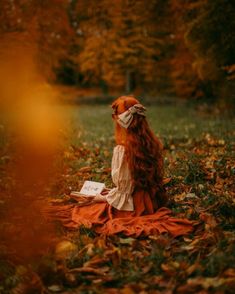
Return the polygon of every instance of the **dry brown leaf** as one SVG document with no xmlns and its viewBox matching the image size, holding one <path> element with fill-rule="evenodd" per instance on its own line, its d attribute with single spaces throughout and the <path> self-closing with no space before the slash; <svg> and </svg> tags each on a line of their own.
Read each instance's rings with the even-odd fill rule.
<svg viewBox="0 0 235 294">
<path fill-rule="evenodd" d="M 199 265 L 196 263 L 193 264 L 186 269 L 187 274 L 190 275 L 197 269 L 199 268 Z"/>
<path fill-rule="evenodd" d="M 89 267 L 83 267 L 79 268 L 75 268 L 68 271 L 70 273 L 83 273 L 92 274 L 99 275 L 103 275 L 106 273 L 101 269 L 96 269 Z M 106 267 L 105 270 L 106 272 Z"/>
<path fill-rule="evenodd" d="M 175 268 L 170 264 L 166 264 L 162 263 L 161 265 L 161 269 L 169 276 L 171 276 L 175 274 Z"/>
<path fill-rule="evenodd" d="M 87 167 L 83 167 L 78 170 L 79 173 L 84 173 L 93 171 L 92 170 L 92 168 L 88 166 Z"/>
<path fill-rule="evenodd" d="M 172 179 L 173 178 L 168 177 L 170 178 L 164 178 L 163 181 L 164 186 L 165 185 L 169 183 Z"/>
<path fill-rule="evenodd" d="M 215 217 L 212 214 L 206 213 L 200 213 L 199 218 L 205 222 L 209 229 L 210 228 L 214 228 L 218 225 L 217 224 Z"/>
<path fill-rule="evenodd" d="M 83 266 L 87 268 L 92 267 L 100 267 L 100 265 L 106 263 L 108 260 L 108 258 L 102 257 L 102 258 L 98 256 L 96 256 L 94 257 L 88 261 L 83 264 Z"/>
</svg>

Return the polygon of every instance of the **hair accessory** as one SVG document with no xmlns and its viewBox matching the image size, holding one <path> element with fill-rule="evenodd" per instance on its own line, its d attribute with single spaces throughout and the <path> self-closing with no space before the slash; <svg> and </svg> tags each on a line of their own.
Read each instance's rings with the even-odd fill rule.
<svg viewBox="0 0 235 294">
<path fill-rule="evenodd" d="M 134 114 L 138 114 L 142 116 L 146 116 L 145 115 L 146 108 L 141 104 L 135 104 L 127 110 L 119 115 L 118 116 L 117 122 L 123 127 L 127 129 L 130 125 L 133 120 L 133 116 Z"/>
</svg>

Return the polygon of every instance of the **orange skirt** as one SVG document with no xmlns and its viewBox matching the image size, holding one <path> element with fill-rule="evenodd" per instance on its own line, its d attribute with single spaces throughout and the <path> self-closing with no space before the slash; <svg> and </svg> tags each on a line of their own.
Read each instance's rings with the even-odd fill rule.
<svg viewBox="0 0 235 294">
<path fill-rule="evenodd" d="M 111 235 L 119 233 L 123 233 L 127 236 L 137 237 L 141 236 L 156 235 L 163 233 L 168 233 L 174 237 L 187 234 L 193 231 L 193 225 L 192 221 L 171 216 L 171 210 L 165 207 L 160 208 L 155 213 L 154 209 L 154 205 L 149 193 L 142 191 L 138 191 L 133 194 L 134 211 L 121 211 L 116 209 L 107 203 L 106 202 L 92 203 L 88 205 L 82 205 L 74 204 L 54 207 L 51 211 L 53 214 L 52 218 L 55 219 L 60 220 L 65 227 L 75 229 L 83 226 L 94 229 L 95 232 L 107 235 Z"/>
</svg>

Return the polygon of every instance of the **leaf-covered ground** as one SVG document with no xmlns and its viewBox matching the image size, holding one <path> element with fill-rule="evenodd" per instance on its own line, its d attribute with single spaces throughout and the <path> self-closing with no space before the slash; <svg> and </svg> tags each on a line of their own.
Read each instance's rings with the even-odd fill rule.
<svg viewBox="0 0 235 294">
<path fill-rule="evenodd" d="M 176 216 L 189 218 L 198 222 L 195 232 L 188 236 L 175 238 L 165 235 L 136 239 L 119 236 L 110 237 L 100 236 L 85 228 L 75 231 L 66 231 L 57 224 L 57 244 L 52 251 L 47 251 L 41 259 L 28 262 L 11 256 L 3 244 L 0 244 L 2 249 L 0 267 L 0 293 L 121 293 L 125 294 L 138 293 L 234 293 L 235 283 L 235 236 L 234 232 L 235 208 L 234 198 L 235 194 L 234 118 L 214 117 L 184 106 L 154 106 L 148 108 L 148 116 L 151 126 L 164 143 L 165 149 L 165 184 L 171 199 L 170 206 Z M 65 106 L 58 107 L 58 111 L 65 111 L 66 129 L 60 132 L 63 142 L 57 160 L 57 165 L 60 171 L 49 184 L 45 196 L 56 202 L 69 203 L 68 193 L 72 190 L 79 190 L 85 179 L 104 182 L 108 188 L 112 186 L 110 174 L 110 163 L 114 144 L 113 131 L 109 108 L 104 106 L 84 106 L 80 107 Z M 12 184 L 4 169 L 9 160 L 3 133 L 2 137 L 1 166 L 1 191 L 5 191 L 0 204 L 2 213 L 7 202 L 6 192 Z"/>
</svg>

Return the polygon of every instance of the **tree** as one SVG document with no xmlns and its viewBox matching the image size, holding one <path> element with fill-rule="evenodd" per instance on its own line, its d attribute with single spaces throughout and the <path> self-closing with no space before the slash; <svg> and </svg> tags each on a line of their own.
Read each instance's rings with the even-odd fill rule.
<svg viewBox="0 0 235 294">
<path fill-rule="evenodd" d="M 17 1 L 1 0 L 0 20 L 1 48 L 3 50 L 8 50 L 8 40 L 11 40 L 10 45 L 14 42 L 15 49 L 26 46 L 31 46 L 35 56 L 35 62 L 40 65 L 42 74 L 49 77 L 53 72 L 53 69 L 58 66 L 61 59 L 67 57 L 68 45 L 69 45 L 72 32 L 68 19 L 67 10 L 68 1 L 62 0 L 54 0 L 50 1 L 42 0 L 34 0 L 30 1 L 20 0 Z"/>
<path fill-rule="evenodd" d="M 83 49 L 78 55 L 78 61 L 80 69 L 86 76 L 86 78 L 95 82 L 102 80 L 113 88 L 121 89 L 125 88 L 127 93 L 131 91 L 135 80 L 138 84 L 142 84 L 153 81 L 153 77 L 151 73 L 155 71 L 157 63 L 158 57 L 161 53 L 161 48 L 163 45 L 162 39 L 156 33 L 156 15 L 155 10 L 160 1 L 152 0 L 148 2 L 148 6 L 144 1 L 139 0 L 135 1 L 119 0 L 114 2 L 111 7 L 109 0 L 103 0 L 98 3 L 95 1 L 89 1 L 89 7 L 80 8 L 83 12 L 83 18 L 78 19 L 79 24 L 84 43 Z"/>
<path fill-rule="evenodd" d="M 197 1 L 193 0 L 188 1 L 184 0 L 170 0 L 170 6 L 172 18 L 171 35 L 171 39 L 173 49 L 173 53 L 170 61 L 171 67 L 170 73 L 174 90 L 177 95 L 182 98 L 189 99 L 194 99 L 203 96 L 202 88 L 201 87 L 201 83 L 195 70 L 193 66 L 194 60 L 194 56 L 187 46 L 185 38 L 185 34 L 192 20 L 194 20 L 200 13 L 201 6 L 205 3 L 206 0 Z"/>
<path fill-rule="evenodd" d="M 233 1 L 225 0 L 207 0 L 201 8 L 201 12 L 190 25 L 186 33 L 186 40 L 190 49 L 194 54 L 195 61 L 194 66 L 200 79 L 204 82 L 211 84 L 211 94 L 214 99 L 223 98 L 228 99 L 227 95 L 230 95 L 232 88 L 234 89 L 233 84 L 226 79 L 226 68 L 234 64 L 235 62 L 235 20 L 234 16 L 235 10 Z"/>
</svg>

